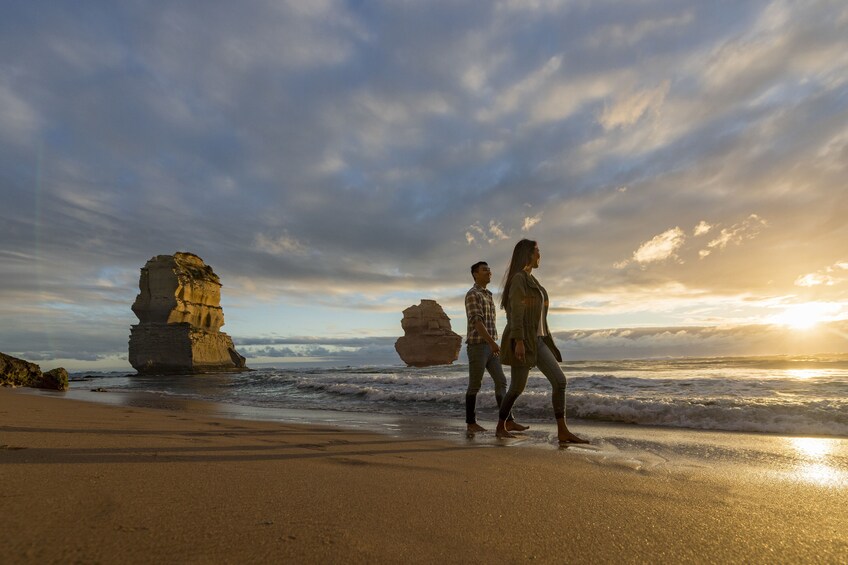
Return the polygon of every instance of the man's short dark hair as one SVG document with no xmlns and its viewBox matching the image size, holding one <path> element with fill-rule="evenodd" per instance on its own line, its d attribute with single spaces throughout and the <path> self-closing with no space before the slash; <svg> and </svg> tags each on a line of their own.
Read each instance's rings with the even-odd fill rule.
<svg viewBox="0 0 848 565">
<path fill-rule="evenodd" d="M 474 275 L 479 269 L 482 265 L 488 266 L 488 263 L 484 261 L 479 261 L 471 266 L 470 271 L 471 269 L 472 278 Z"/>
</svg>

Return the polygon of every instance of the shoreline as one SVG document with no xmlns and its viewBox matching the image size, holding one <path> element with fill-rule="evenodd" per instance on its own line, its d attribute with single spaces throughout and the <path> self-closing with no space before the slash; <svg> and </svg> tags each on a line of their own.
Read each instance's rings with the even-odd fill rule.
<svg viewBox="0 0 848 565">
<path fill-rule="evenodd" d="M 573 449 L 526 448 L 520 443 L 504 448 L 485 442 L 403 434 L 394 435 L 315 424 L 236 419 L 208 413 L 209 403 L 166 409 L 87 402 L 39 392 L 0 389 L 0 460 L 4 477 L 0 512 L 13 518 L 0 536 L 11 564 L 57 561 L 146 562 L 250 562 L 284 559 L 307 563 L 345 558 L 348 562 L 573 561 L 588 562 L 704 561 L 739 562 L 840 561 L 848 550 L 848 508 L 840 502 L 848 491 L 844 477 L 848 462 L 845 440 L 830 440 L 832 452 L 808 457 L 825 457 L 834 474 L 829 482 L 820 462 L 818 478 L 784 472 L 794 459 L 790 439 L 703 432 L 651 431 L 652 439 L 629 437 L 634 452 L 647 440 L 665 448 L 648 452 L 658 465 L 634 467 Z M 609 451 L 625 444 L 629 435 L 620 430 L 603 439 Z M 693 460 L 714 465 L 690 465 Z"/>
<path fill-rule="evenodd" d="M 848 438 L 834 436 L 694 429 L 570 419 L 570 427 L 591 441 L 590 445 L 559 446 L 554 423 L 529 420 L 532 428 L 514 440 L 498 440 L 494 435 L 495 421 L 480 420 L 488 431 L 468 438 L 462 418 L 305 409 L 260 407 L 142 391 L 102 391 L 77 389 L 61 392 L 21 388 L 23 394 L 53 397 L 118 407 L 142 408 L 192 413 L 197 416 L 246 421 L 340 428 L 348 431 L 407 439 L 411 438 L 439 440 L 484 447 L 505 447 L 563 451 L 567 450 L 597 464 L 617 466 L 637 471 L 686 472 L 698 469 L 702 472 L 727 473 L 742 465 L 744 472 L 765 472 L 782 476 L 789 480 L 809 473 L 810 466 L 821 469 L 826 458 L 827 479 L 819 482 L 848 488 Z"/>
<path fill-rule="evenodd" d="M 797 435 L 848 438 L 848 424 L 841 415 L 848 406 L 848 371 L 777 371 L 761 367 L 745 371 L 723 365 L 704 367 L 679 367 L 625 366 L 592 366 L 569 375 L 568 420 L 593 425 L 607 422 L 660 428 L 713 430 L 775 435 Z M 253 374 L 213 374 L 200 379 L 183 376 L 88 375 L 85 380 L 71 378 L 71 390 L 102 387 L 111 391 L 144 391 L 159 394 L 280 409 L 300 409 L 432 416 L 439 418 L 461 418 L 468 373 L 462 367 L 444 366 L 429 370 L 362 367 L 326 371 L 312 367 L 304 370 L 260 370 Z M 543 380 L 532 379 L 520 402 L 519 419 L 529 422 L 550 422 L 550 394 Z M 496 418 L 496 408 L 487 386 L 478 406 L 481 420 Z"/>
</svg>

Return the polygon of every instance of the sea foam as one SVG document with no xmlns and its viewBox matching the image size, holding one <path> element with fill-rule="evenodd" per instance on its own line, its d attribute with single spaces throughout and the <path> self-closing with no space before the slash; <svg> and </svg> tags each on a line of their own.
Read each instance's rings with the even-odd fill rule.
<svg viewBox="0 0 848 565">
<path fill-rule="evenodd" d="M 848 366 L 842 358 L 820 360 L 807 357 L 801 360 L 745 358 L 571 363 L 562 365 L 567 378 L 567 412 L 568 418 L 697 429 L 794 434 L 848 436 Z M 138 390 L 245 405 L 278 408 L 296 408 L 406 415 L 424 415 L 464 419 L 465 394 L 468 383 L 467 364 L 426 368 L 392 367 L 358 367 L 289 369 L 262 369 L 248 373 L 174 377 L 102 377 L 98 382 L 109 389 Z M 551 421 L 553 414 L 550 383 L 534 368 L 525 390 L 514 406 L 514 412 L 520 420 Z M 486 374 L 477 401 L 478 417 L 485 421 L 498 417 L 492 379 Z M 86 386 L 85 381 L 73 381 L 72 387 Z"/>
</svg>

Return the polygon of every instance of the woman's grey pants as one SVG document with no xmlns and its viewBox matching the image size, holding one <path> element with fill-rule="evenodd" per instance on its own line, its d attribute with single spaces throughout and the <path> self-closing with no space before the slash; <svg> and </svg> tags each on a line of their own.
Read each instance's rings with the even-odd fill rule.
<svg viewBox="0 0 848 565">
<path fill-rule="evenodd" d="M 565 401 L 566 379 L 554 355 L 542 338 L 537 337 L 537 367 L 545 375 L 552 385 L 552 401 L 555 418 L 563 418 L 565 414 Z M 500 406 L 499 418 L 504 421 L 512 409 L 514 403 L 524 390 L 529 376 L 530 367 L 524 366 L 511 366 L 511 374 L 510 385 L 505 397 Z"/>
</svg>

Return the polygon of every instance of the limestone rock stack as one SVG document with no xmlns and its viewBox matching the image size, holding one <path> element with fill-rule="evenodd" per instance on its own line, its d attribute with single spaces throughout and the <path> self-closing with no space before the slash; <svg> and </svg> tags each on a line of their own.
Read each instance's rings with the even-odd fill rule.
<svg viewBox="0 0 848 565">
<path fill-rule="evenodd" d="M 223 311 L 220 305 L 221 284 L 219 278 L 201 258 L 191 253 L 178 252 L 173 255 L 159 255 L 149 260 L 142 269 L 139 284 L 140 292 L 131 308 L 141 322 L 131 327 L 129 346 L 129 363 L 140 373 L 169 372 L 194 372 L 245 368 L 245 358 L 236 351 L 231 338 L 219 330 L 224 323 Z"/>
<path fill-rule="evenodd" d="M 422 299 L 419 305 L 414 305 L 404 310 L 401 324 L 405 334 L 396 341 L 395 348 L 401 358 L 407 365 L 421 367 L 426 366 L 450 364 L 458 358 L 462 340 L 461 336 L 452 331 L 449 317 L 435 300 Z"/>
</svg>

